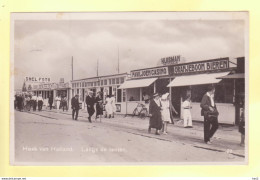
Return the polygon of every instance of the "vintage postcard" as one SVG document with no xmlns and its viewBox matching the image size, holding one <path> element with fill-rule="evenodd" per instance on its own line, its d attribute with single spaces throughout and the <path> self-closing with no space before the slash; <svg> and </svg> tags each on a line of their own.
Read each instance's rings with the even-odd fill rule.
<svg viewBox="0 0 260 180">
<path fill-rule="evenodd" d="M 11 13 L 11 61 L 10 92 L 10 165 L 195 165 L 199 164 L 222 165 L 248 164 L 248 12 L 101 12 L 99 13 Z"/>
</svg>

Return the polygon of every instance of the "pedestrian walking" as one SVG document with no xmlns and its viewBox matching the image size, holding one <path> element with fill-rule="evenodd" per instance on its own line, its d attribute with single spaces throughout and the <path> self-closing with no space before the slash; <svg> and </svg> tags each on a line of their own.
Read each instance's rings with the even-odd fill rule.
<svg viewBox="0 0 260 180">
<path fill-rule="evenodd" d="M 192 108 L 191 105 L 191 99 L 190 95 L 187 95 L 185 98 L 185 99 L 182 105 L 183 109 L 183 114 L 184 124 L 184 128 L 192 128 L 192 123 L 191 108 Z"/>
<path fill-rule="evenodd" d="M 155 128 L 156 130 L 155 134 L 157 135 L 161 135 L 159 134 L 159 130 L 163 129 L 162 128 L 162 120 L 161 109 L 162 111 L 161 107 L 162 107 L 159 94 L 157 93 L 156 92 L 153 96 L 153 98 L 150 102 L 149 110 L 150 116 L 150 121 L 148 131 L 150 133 L 152 128 Z"/>
<path fill-rule="evenodd" d="M 106 113 L 105 118 L 111 118 L 113 112 L 113 108 L 112 107 L 110 95 L 107 95 L 105 101 L 105 107 Z"/>
<path fill-rule="evenodd" d="M 172 110 L 175 114 L 179 114 L 177 112 L 171 104 L 170 99 L 169 93 L 168 92 L 163 95 L 162 94 L 161 100 L 162 110 L 161 110 L 163 125 L 162 130 L 163 134 L 167 134 L 167 127 L 171 120 L 171 112 Z"/>
<path fill-rule="evenodd" d="M 67 97 L 65 96 L 63 97 L 61 103 L 62 101 L 62 107 L 64 113 L 64 108 L 67 112 L 68 110 L 67 101 Z"/>
<path fill-rule="evenodd" d="M 204 116 L 204 139 L 205 143 L 209 144 L 213 143 L 211 139 L 217 130 L 218 128 L 218 117 L 219 113 L 217 109 L 216 105 L 214 101 L 214 96 L 215 90 L 214 86 L 210 85 L 212 86 L 208 86 L 208 88 L 207 92 L 203 97 L 200 105 L 202 109 L 201 110 L 201 115 Z"/>
<path fill-rule="evenodd" d="M 56 99 L 55 97 L 57 111 L 59 111 L 60 107 L 61 98 L 59 94 L 57 97 L 56 95 Z"/>
<path fill-rule="evenodd" d="M 37 97 L 34 92 L 31 99 L 31 103 L 33 107 L 33 111 L 36 111 L 37 103 Z"/>
<path fill-rule="evenodd" d="M 52 94 L 51 96 L 50 94 L 48 101 L 50 108 L 50 110 L 52 110 L 53 98 Z"/>
<path fill-rule="evenodd" d="M 17 96 L 17 106 L 19 111 L 22 111 L 23 101 L 22 95 L 20 92 Z"/>
<path fill-rule="evenodd" d="M 89 115 L 88 119 L 90 123 L 92 122 L 91 118 L 92 116 L 95 112 L 94 105 L 96 101 L 94 95 L 93 97 L 93 92 L 91 91 L 89 91 L 87 97 L 86 96 L 86 101 L 85 101 L 87 106 L 87 110 Z"/>
<path fill-rule="evenodd" d="M 241 134 L 241 139 L 240 146 L 244 146 L 245 144 L 245 119 L 244 112 L 244 108 L 241 108 L 241 112 L 239 124 L 239 131 Z"/>
<path fill-rule="evenodd" d="M 100 123 L 101 121 L 101 117 L 103 114 L 103 103 L 102 96 L 101 92 L 99 92 L 97 93 L 96 102 L 96 119 L 99 118 L 100 118 Z"/>
<path fill-rule="evenodd" d="M 43 99 L 41 94 L 40 93 L 38 97 L 37 97 L 38 111 L 41 111 L 42 109 L 43 103 Z"/>
<path fill-rule="evenodd" d="M 113 119 L 116 112 L 116 109 L 115 100 L 116 102 L 115 97 L 113 93 L 110 98 L 110 101 L 112 109 L 112 117 Z"/>
<path fill-rule="evenodd" d="M 71 100 L 72 114 L 72 118 L 73 120 L 77 120 L 80 107 L 79 104 L 79 98 L 78 100 L 79 95 L 76 94 Z"/>
<path fill-rule="evenodd" d="M 25 98 L 25 109 L 28 111 L 30 111 L 31 107 L 31 99 L 29 95 L 26 95 Z"/>
</svg>

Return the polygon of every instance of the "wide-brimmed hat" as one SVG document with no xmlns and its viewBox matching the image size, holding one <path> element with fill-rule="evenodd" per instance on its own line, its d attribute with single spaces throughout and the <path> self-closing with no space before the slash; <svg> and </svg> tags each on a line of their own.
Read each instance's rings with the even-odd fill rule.
<svg viewBox="0 0 260 180">
<path fill-rule="evenodd" d="M 167 99 L 167 98 L 169 95 L 168 91 L 167 93 L 166 93 L 162 95 L 162 99 Z"/>
</svg>

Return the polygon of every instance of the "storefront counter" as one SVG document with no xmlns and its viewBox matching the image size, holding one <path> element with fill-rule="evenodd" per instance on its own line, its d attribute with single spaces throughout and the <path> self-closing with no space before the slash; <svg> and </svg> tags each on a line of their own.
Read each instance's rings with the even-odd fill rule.
<svg viewBox="0 0 260 180">
<path fill-rule="evenodd" d="M 235 124 L 235 106 L 233 104 L 221 103 L 216 103 L 217 108 L 219 112 L 219 117 L 218 119 L 219 123 L 231 124 Z M 202 121 L 204 121 L 204 117 L 202 116 L 201 115 L 201 110 L 200 103 L 191 102 L 192 109 L 191 110 L 191 115 L 193 120 Z M 183 119 L 183 108 L 181 108 L 181 119 Z"/>
</svg>

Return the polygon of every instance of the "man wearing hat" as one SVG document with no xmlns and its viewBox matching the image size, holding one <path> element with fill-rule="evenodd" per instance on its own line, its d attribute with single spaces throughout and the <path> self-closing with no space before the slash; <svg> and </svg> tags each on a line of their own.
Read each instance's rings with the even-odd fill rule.
<svg viewBox="0 0 260 180">
<path fill-rule="evenodd" d="M 201 115 L 204 116 L 204 140 L 206 144 L 211 144 L 211 139 L 217 130 L 218 128 L 218 117 L 219 113 L 218 111 L 215 103 L 214 100 L 215 87 L 211 85 L 207 87 L 209 88 L 208 89 L 207 92 L 203 97 L 200 105 L 202 109 L 201 110 Z"/>
<path fill-rule="evenodd" d="M 89 91 L 85 101 L 87 106 L 87 110 L 89 115 L 88 119 L 91 124 L 91 121 L 92 123 L 91 118 L 95 111 L 94 106 L 94 105 L 96 101 L 95 102 L 95 97 L 93 95 L 93 91 Z"/>
<path fill-rule="evenodd" d="M 71 100 L 72 114 L 72 118 L 73 120 L 77 120 L 78 116 L 78 113 L 80 108 L 79 103 L 79 98 L 78 100 L 79 95 L 77 93 Z M 75 115 L 76 112 L 76 117 Z"/>
<path fill-rule="evenodd" d="M 160 99 L 160 97 L 158 93 L 156 93 L 153 95 L 153 99 L 150 102 L 149 110 L 150 114 L 150 121 L 148 130 L 149 134 L 151 132 L 151 128 L 155 128 L 156 129 L 156 133 L 154 134 L 159 135 L 159 130 L 163 129 L 162 128 L 162 117 L 161 113 L 162 107 L 161 109 L 162 105 Z"/>
</svg>

